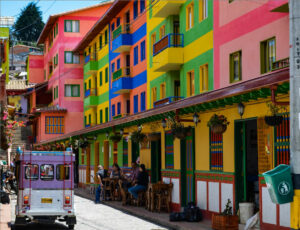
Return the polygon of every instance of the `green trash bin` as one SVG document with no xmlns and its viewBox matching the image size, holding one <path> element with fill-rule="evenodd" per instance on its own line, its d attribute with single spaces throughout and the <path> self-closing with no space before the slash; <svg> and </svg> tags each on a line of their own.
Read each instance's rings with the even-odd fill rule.
<svg viewBox="0 0 300 230">
<path fill-rule="evenodd" d="M 283 204 L 292 202 L 293 200 L 294 193 L 292 179 L 290 170 L 290 166 L 288 165 L 281 164 L 272 170 L 263 173 L 272 202 L 278 204 Z"/>
</svg>

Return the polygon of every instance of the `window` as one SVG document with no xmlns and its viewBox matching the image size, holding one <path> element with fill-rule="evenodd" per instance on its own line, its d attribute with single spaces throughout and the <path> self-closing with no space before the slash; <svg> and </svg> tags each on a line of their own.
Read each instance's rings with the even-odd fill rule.
<svg viewBox="0 0 300 230">
<path fill-rule="evenodd" d="M 90 78 L 88 82 L 89 85 L 89 89 L 91 89 L 91 80 Z"/>
<path fill-rule="evenodd" d="M 73 54 L 73 52 L 71 51 L 65 51 L 64 54 L 64 60 L 66 64 L 79 64 L 80 60 L 78 55 Z"/>
<path fill-rule="evenodd" d="M 101 110 L 99 111 L 100 115 L 100 124 L 104 123 L 103 122 L 103 110 Z"/>
<path fill-rule="evenodd" d="M 111 28 L 112 31 L 116 30 L 115 29 L 115 25 L 116 24 L 112 23 Z"/>
<path fill-rule="evenodd" d="M 134 113 L 138 113 L 138 95 L 135 95 L 134 98 Z"/>
<path fill-rule="evenodd" d="M 56 180 L 70 180 L 70 165 L 66 165 L 61 164 L 57 165 L 56 166 Z"/>
<path fill-rule="evenodd" d="M 174 169 L 174 140 L 173 135 L 171 131 L 167 131 L 165 134 L 165 168 L 168 169 Z"/>
<path fill-rule="evenodd" d="M 36 180 L 38 179 L 39 171 L 39 166 L 36 164 L 28 164 L 26 165 L 25 166 L 25 179 L 27 180 L 31 179 L 32 180 Z"/>
<path fill-rule="evenodd" d="M 56 86 L 56 100 L 58 97 L 58 86 Z"/>
<path fill-rule="evenodd" d="M 145 92 L 142 92 L 141 95 L 141 111 L 145 111 L 146 107 L 145 104 L 146 103 L 145 99 L 146 101 L 145 96 Z"/>
<path fill-rule="evenodd" d="M 121 69 L 120 68 L 120 59 L 118 59 L 117 62 L 117 70 Z"/>
<path fill-rule="evenodd" d="M 223 171 L 223 134 L 216 134 L 210 130 L 210 170 L 219 171 Z"/>
<path fill-rule="evenodd" d="M 116 72 L 115 71 L 115 63 L 112 63 L 111 65 L 112 73 Z"/>
<path fill-rule="evenodd" d="M 199 20 L 202 21 L 208 17 L 208 0 L 199 0 Z"/>
<path fill-rule="evenodd" d="M 120 26 L 120 17 L 117 18 L 116 27 L 118 27 Z"/>
<path fill-rule="evenodd" d="M 160 99 L 162 99 L 166 98 L 166 90 L 165 83 L 162 83 L 160 86 Z"/>
<path fill-rule="evenodd" d="M 65 23 L 64 27 L 64 31 L 67 32 L 79 32 L 79 21 L 77 20 L 65 20 L 64 23 Z"/>
<path fill-rule="evenodd" d="M 89 114 L 88 118 L 89 116 L 89 124 L 91 124 L 91 119 L 92 121 L 91 116 L 91 114 Z"/>
<path fill-rule="evenodd" d="M 138 1 L 136 0 L 134 2 L 134 7 L 133 5 L 134 10 L 133 8 L 134 12 L 134 19 L 136 19 L 138 15 Z"/>
<path fill-rule="evenodd" d="M 105 122 L 108 122 L 108 118 L 109 116 L 108 111 L 108 107 L 106 107 L 105 110 Z"/>
<path fill-rule="evenodd" d="M 112 105 L 112 117 L 116 116 L 115 115 L 115 105 Z"/>
<path fill-rule="evenodd" d="M 200 66 L 199 72 L 200 84 L 200 93 L 207 91 L 208 91 L 208 64 L 207 64 Z"/>
<path fill-rule="evenodd" d="M 102 71 L 100 71 L 99 74 L 99 84 L 101 87 L 103 83 L 102 80 Z"/>
<path fill-rule="evenodd" d="M 194 21 L 194 7 L 193 3 L 192 3 L 188 5 L 186 9 L 186 26 L 187 30 L 191 29 L 193 27 Z"/>
<path fill-rule="evenodd" d="M 108 81 L 108 68 L 105 68 L 105 83 L 109 82 Z"/>
<path fill-rule="evenodd" d="M 141 61 L 145 60 L 145 41 L 144 41 L 142 42 L 141 43 Z"/>
<path fill-rule="evenodd" d="M 121 103 L 119 101 L 117 104 L 117 115 L 120 115 L 121 113 Z"/>
<path fill-rule="evenodd" d="M 54 165 L 50 164 L 42 164 L 40 167 L 40 179 L 43 180 L 53 180 L 54 178 Z"/>
<path fill-rule="evenodd" d="M 156 33 L 153 33 L 151 36 L 151 55 L 153 55 L 154 45 L 156 42 Z"/>
<path fill-rule="evenodd" d="M 102 35 L 100 35 L 99 40 L 99 48 L 101 51 L 103 43 L 102 39 Z"/>
<path fill-rule="evenodd" d="M 138 47 L 137 45 L 134 49 L 134 65 L 137 65 L 138 63 Z"/>
<path fill-rule="evenodd" d="M 140 13 L 144 12 L 145 8 L 145 0 L 140 0 Z"/>
<path fill-rule="evenodd" d="M 151 91 L 152 95 L 151 93 L 152 99 L 152 103 L 156 102 L 157 100 L 157 89 L 158 88 L 154 87 L 151 89 L 152 93 Z"/>
<path fill-rule="evenodd" d="M 80 85 L 65 85 L 65 97 L 80 97 Z"/>
<path fill-rule="evenodd" d="M 274 63 L 276 60 L 276 51 L 275 42 L 275 38 L 272 38 L 265 41 L 261 42 L 260 46 L 261 52 L 261 72 L 262 74 L 268 72 L 272 70 L 273 61 Z"/>
<path fill-rule="evenodd" d="M 45 129 L 46 127 L 45 133 L 48 134 L 63 134 L 64 132 L 64 117 L 52 116 L 46 116 L 45 119 Z"/>
<path fill-rule="evenodd" d="M 230 83 L 231 83 L 242 80 L 242 66 L 241 68 L 242 62 L 242 56 L 241 51 L 240 51 L 230 54 Z"/>
<path fill-rule="evenodd" d="M 58 87 L 57 85 L 54 89 L 53 95 L 54 99 L 54 100 L 58 98 Z"/>
<path fill-rule="evenodd" d="M 108 32 L 109 31 L 105 30 L 105 45 L 108 44 Z"/>
<path fill-rule="evenodd" d="M 195 93 L 195 86 L 194 88 L 195 84 L 194 71 L 191 71 L 187 73 L 187 96 L 193 96 Z"/>
<path fill-rule="evenodd" d="M 165 37 L 165 25 L 164 25 L 160 27 L 159 34 L 160 39 L 163 39 L 161 38 Z"/>
</svg>

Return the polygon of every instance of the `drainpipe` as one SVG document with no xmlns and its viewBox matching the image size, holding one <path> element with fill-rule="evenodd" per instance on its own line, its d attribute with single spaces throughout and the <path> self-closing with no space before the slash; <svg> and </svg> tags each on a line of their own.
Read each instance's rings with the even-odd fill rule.
<svg viewBox="0 0 300 230">
<path fill-rule="evenodd" d="M 273 85 L 270 87 L 271 91 L 271 99 L 273 104 L 281 106 L 288 106 L 290 102 L 278 102 L 276 101 L 276 97 L 275 93 L 277 89 L 277 85 Z"/>
</svg>

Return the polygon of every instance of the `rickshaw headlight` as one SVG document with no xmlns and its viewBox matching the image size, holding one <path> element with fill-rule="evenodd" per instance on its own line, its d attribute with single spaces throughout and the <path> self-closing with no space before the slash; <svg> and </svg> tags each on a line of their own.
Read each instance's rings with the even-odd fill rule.
<svg viewBox="0 0 300 230">
<path fill-rule="evenodd" d="M 24 196 L 24 204 L 28 204 L 29 202 L 29 197 L 28 196 Z"/>
<path fill-rule="evenodd" d="M 70 196 L 65 196 L 65 204 L 70 204 Z"/>
</svg>

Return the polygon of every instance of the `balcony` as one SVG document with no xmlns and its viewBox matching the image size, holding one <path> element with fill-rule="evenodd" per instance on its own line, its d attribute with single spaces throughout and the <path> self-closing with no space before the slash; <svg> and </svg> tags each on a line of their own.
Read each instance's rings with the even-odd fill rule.
<svg viewBox="0 0 300 230">
<path fill-rule="evenodd" d="M 166 18 L 171 15 L 179 15 L 180 9 L 180 8 L 185 2 L 185 0 L 157 0 L 157 2 L 153 4 L 152 13 L 153 17 L 161 17 Z"/>
<path fill-rule="evenodd" d="M 129 25 L 124 27 L 126 28 L 124 29 L 121 24 L 117 29 L 113 31 L 112 50 L 114 53 L 129 52 L 132 45 L 132 36 L 130 33 L 130 27 Z"/>
<path fill-rule="evenodd" d="M 98 67 L 97 62 L 97 58 L 96 53 L 92 54 L 91 54 L 85 57 L 84 74 L 88 75 L 92 75 L 97 73 Z"/>
<path fill-rule="evenodd" d="M 132 78 L 127 76 L 121 76 L 112 81 L 112 89 L 114 94 L 120 94 L 129 93 L 132 89 Z"/>
<path fill-rule="evenodd" d="M 159 72 L 165 72 L 173 70 L 179 70 L 181 66 L 184 62 L 183 57 L 183 47 L 184 43 L 183 41 L 184 37 L 183 34 L 168 34 L 159 41 L 153 45 L 153 67 L 154 71 Z"/>
<path fill-rule="evenodd" d="M 168 97 L 157 101 L 153 103 L 154 108 L 161 106 L 166 105 L 179 100 L 183 99 L 185 97 L 174 96 L 172 97 Z"/>
<path fill-rule="evenodd" d="M 115 115 L 113 118 L 112 116 L 113 120 L 117 119 L 131 115 L 129 114 L 118 114 L 119 115 Z"/>
<path fill-rule="evenodd" d="M 289 67 L 289 58 L 284 58 L 286 59 L 283 59 L 276 61 L 272 63 L 272 71 L 278 70 L 281 69 L 288 67 Z"/>
<path fill-rule="evenodd" d="M 90 107 L 94 107 L 98 105 L 98 103 L 97 90 L 92 88 L 93 89 L 89 89 L 85 91 L 84 106 L 85 108 Z"/>
<path fill-rule="evenodd" d="M 130 67 L 124 67 L 122 68 L 121 68 L 113 73 L 112 81 L 114 81 L 120 78 L 121 77 L 130 77 L 130 73 L 131 73 Z"/>
<path fill-rule="evenodd" d="M 91 127 L 97 125 L 94 123 L 90 123 L 92 124 L 87 124 L 86 123 L 85 128 Z"/>
</svg>

